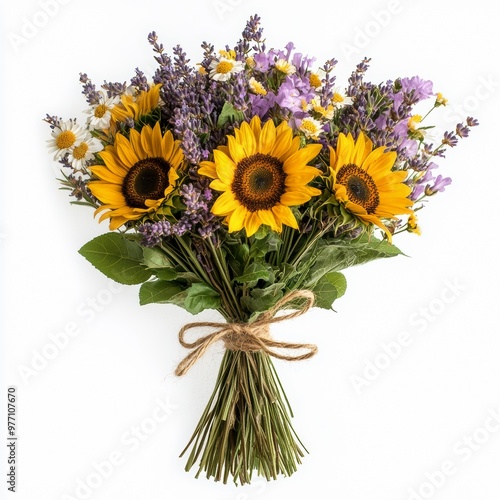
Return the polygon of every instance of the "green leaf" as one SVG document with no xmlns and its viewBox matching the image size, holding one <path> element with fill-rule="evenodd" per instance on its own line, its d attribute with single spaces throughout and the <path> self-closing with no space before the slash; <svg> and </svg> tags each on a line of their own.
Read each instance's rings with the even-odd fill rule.
<svg viewBox="0 0 500 500">
<path fill-rule="evenodd" d="M 143 262 L 145 266 L 152 269 L 165 268 L 169 268 L 173 267 L 167 256 L 164 251 L 159 248 L 156 247 L 152 248 L 143 248 Z"/>
<path fill-rule="evenodd" d="M 330 309 L 334 301 L 340 297 L 345 293 L 347 286 L 347 282 L 343 274 L 337 272 L 333 272 L 324 275 L 316 284 L 313 290 L 316 298 L 315 302 L 315 306 L 325 309 Z"/>
<path fill-rule="evenodd" d="M 175 280 L 179 277 L 177 272 L 172 268 L 162 268 L 164 269 L 159 269 L 155 270 L 156 276 L 161 280 L 167 281 L 171 281 Z"/>
<path fill-rule="evenodd" d="M 156 280 L 158 281 L 148 281 L 141 286 L 139 293 L 140 305 L 144 305 L 154 303 L 171 303 L 179 305 L 183 305 L 186 295 L 184 288 L 179 284 L 175 282 Z"/>
<path fill-rule="evenodd" d="M 187 290 L 187 295 L 184 301 L 184 306 L 187 311 L 193 314 L 197 314 L 206 309 L 218 309 L 220 306 L 220 297 L 219 293 L 206 283 L 194 283 Z"/>
<path fill-rule="evenodd" d="M 317 282 L 326 274 L 335 271 L 340 271 L 349 267 L 366 263 L 370 261 L 382 258 L 388 258 L 403 254 L 401 250 L 394 245 L 385 240 L 380 240 L 372 236 L 370 237 L 365 235 L 355 240 L 348 242 L 325 244 L 319 251 L 314 264 L 311 268 L 303 285 L 307 288 L 314 287 Z"/>
<path fill-rule="evenodd" d="M 279 282 L 267 286 L 264 288 L 255 288 L 251 291 L 250 296 L 245 296 L 241 298 L 241 304 L 250 314 L 250 321 L 261 313 L 267 311 L 273 307 L 279 299 L 280 300 L 283 296 L 283 291 L 286 284 Z"/>
<path fill-rule="evenodd" d="M 261 279 L 267 281 L 272 281 L 272 271 L 271 267 L 259 262 L 253 262 L 245 268 L 243 275 L 235 277 L 233 281 L 241 283 L 255 283 Z"/>
<path fill-rule="evenodd" d="M 240 123 L 245 119 L 243 112 L 236 110 L 232 104 L 226 101 L 224 104 L 220 114 L 217 121 L 217 127 L 221 128 L 228 124 L 236 123 Z"/>
<path fill-rule="evenodd" d="M 95 238 L 83 246 L 79 251 L 91 264 L 108 277 L 119 283 L 129 285 L 139 284 L 148 280 L 153 273 L 142 264 L 143 256 L 143 248 L 137 243 L 129 240 L 119 233 L 106 233 Z"/>
</svg>

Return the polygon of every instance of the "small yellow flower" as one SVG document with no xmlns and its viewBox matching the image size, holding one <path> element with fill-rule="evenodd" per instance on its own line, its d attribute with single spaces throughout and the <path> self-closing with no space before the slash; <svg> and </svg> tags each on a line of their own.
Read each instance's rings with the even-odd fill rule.
<svg viewBox="0 0 500 500">
<path fill-rule="evenodd" d="M 281 72 L 287 75 L 295 74 L 296 70 L 295 66 L 288 61 L 284 59 L 278 59 L 275 64 L 276 69 Z"/>
<path fill-rule="evenodd" d="M 234 60 L 236 59 L 236 52 L 233 50 L 225 51 L 227 50 L 220 50 L 219 53 L 222 58 Z"/>
<path fill-rule="evenodd" d="M 415 214 L 411 214 L 408 219 L 407 226 L 407 228 L 408 232 L 418 234 L 416 235 L 421 235 L 421 230 L 418 224 L 417 218 Z"/>
<path fill-rule="evenodd" d="M 408 129 L 412 131 L 416 131 L 418 129 L 418 125 L 422 122 L 422 116 L 420 115 L 414 115 L 410 117 L 408 121 Z"/>
<path fill-rule="evenodd" d="M 322 82 L 321 79 L 317 73 L 311 73 L 309 77 L 309 82 L 311 86 L 317 89 L 318 89 L 322 86 Z"/>
<path fill-rule="evenodd" d="M 443 94 L 441 93 L 437 93 L 436 99 L 435 106 L 446 106 L 448 102 L 448 99 L 444 98 Z"/>
<path fill-rule="evenodd" d="M 256 65 L 255 61 L 253 57 L 250 56 L 246 58 L 246 63 L 249 68 L 254 68 Z"/>
<path fill-rule="evenodd" d="M 257 81 L 254 77 L 251 77 L 249 81 L 249 86 L 252 93 L 259 95 L 263 95 L 263 96 L 267 95 L 267 91 L 261 83 Z"/>
</svg>

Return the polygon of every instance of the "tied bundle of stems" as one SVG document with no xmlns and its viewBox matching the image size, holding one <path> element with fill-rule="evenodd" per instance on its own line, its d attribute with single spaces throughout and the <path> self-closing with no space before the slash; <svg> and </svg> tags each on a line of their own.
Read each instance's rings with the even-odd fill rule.
<svg viewBox="0 0 500 500">
<path fill-rule="evenodd" d="M 181 455 L 182 456 L 192 447 L 185 467 L 188 472 L 199 459 L 199 467 L 196 477 L 205 472 L 207 478 L 212 477 L 217 481 L 227 482 L 229 477 L 242 484 L 251 483 L 253 471 L 269 480 L 276 479 L 280 475 L 289 476 L 296 471 L 306 450 L 294 430 L 291 423 L 292 411 L 270 356 L 262 352 L 249 352 L 225 350 L 214 391 L 191 439 Z"/>
<path fill-rule="evenodd" d="M 199 468 L 196 478 L 205 470 L 207 477 L 226 483 L 230 475 L 241 484 L 250 483 L 254 469 L 268 480 L 275 479 L 281 474 L 288 476 L 295 471 L 306 450 L 298 438 L 291 424 L 293 413 L 274 366 L 271 357 L 291 361 L 298 361 L 310 358 L 316 354 L 317 349 L 315 345 L 273 341 L 269 334 L 269 324 L 294 318 L 307 312 L 314 305 L 314 294 L 307 291 L 296 291 L 290 293 L 252 323 L 191 323 L 184 326 L 179 333 L 179 341 L 184 347 L 194 349 L 177 367 L 176 374 L 182 376 L 204 353 L 211 344 L 223 339 L 226 348 L 213 393 L 190 441 L 180 456 L 193 446 L 186 465 L 188 472 L 199 459 Z M 202 327 L 216 328 L 214 332 L 189 343 L 183 338 L 187 330 Z M 284 305 L 306 299 L 302 309 L 279 317 L 275 315 Z M 291 350 L 306 351 L 295 355 L 283 353 Z"/>
</svg>

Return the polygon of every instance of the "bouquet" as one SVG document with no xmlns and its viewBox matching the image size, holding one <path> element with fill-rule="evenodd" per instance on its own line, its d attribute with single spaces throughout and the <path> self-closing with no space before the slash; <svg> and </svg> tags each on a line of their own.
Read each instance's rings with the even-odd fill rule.
<svg viewBox="0 0 500 500">
<path fill-rule="evenodd" d="M 193 66 L 179 45 L 168 55 L 154 32 L 148 35 L 158 67 L 150 78 L 137 68 L 129 83 L 104 82 L 98 90 L 86 74 L 79 75 L 87 105 L 84 123 L 47 115 L 45 121 L 51 126 L 50 151 L 61 166 L 60 188 L 69 190 L 74 204 L 91 207 L 100 222 L 108 222 L 110 231 L 85 244 L 79 252 L 104 275 L 122 284 L 139 285 L 140 305 L 158 303 L 175 304 L 196 315 L 209 308 L 220 312 L 221 322 L 196 321 L 182 327 L 178 340 L 189 351 L 175 371 L 181 377 L 214 343 L 222 342 L 225 350 L 213 392 L 185 450 L 188 471 L 197 463 L 197 477 L 201 474 L 218 481 L 248 484 L 255 473 L 269 480 L 293 474 L 306 451 L 291 424 L 292 412 L 272 358 L 296 362 L 315 356 L 316 345 L 273 339 L 271 324 L 291 320 L 313 307 L 328 309 L 347 289 L 342 269 L 402 253 L 392 241 L 401 232 L 421 233 L 416 216 L 430 198 L 450 184 L 450 178 L 439 175 L 437 161 L 478 123 L 473 117 L 437 138 L 427 116 L 447 104 L 445 97 L 434 92 L 432 82 L 416 76 L 395 79 L 376 84 L 365 80 L 370 60 L 360 61 L 343 88 L 336 86 L 334 58 L 319 66 L 314 58 L 296 51 L 292 42 L 280 50 L 267 47 L 258 15 L 250 18 L 237 45 L 217 51 L 211 43 L 202 43 L 203 59 Z M 415 113 L 416 106 L 425 106 L 426 115 Z"/>
</svg>

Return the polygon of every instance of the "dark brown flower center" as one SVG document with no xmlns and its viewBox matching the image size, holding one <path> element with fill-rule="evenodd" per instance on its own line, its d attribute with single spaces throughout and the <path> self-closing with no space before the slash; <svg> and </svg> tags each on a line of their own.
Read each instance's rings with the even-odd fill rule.
<svg viewBox="0 0 500 500">
<path fill-rule="evenodd" d="M 231 187 L 236 199 L 248 210 L 252 212 L 260 210 L 267 210 L 278 204 L 282 195 L 285 191 L 285 183 L 286 175 L 283 169 L 283 163 L 273 156 L 267 155 L 261 153 L 257 153 L 240 161 L 237 165 L 233 182 Z"/>
<path fill-rule="evenodd" d="M 146 208 L 145 201 L 149 199 L 156 200 L 164 197 L 164 192 L 169 184 L 168 174 L 171 166 L 165 159 L 157 157 L 158 158 L 149 158 L 141 160 L 134 164 L 125 177 L 122 187 L 122 192 L 129 207 L 136 208 Z"/>
<path fill-rule="evenodd" d="M 341 167 L 338 172 L 336 179 L 338 183 L 346 187 L 348 197 L 350 201 L 361 206 L 370 214 L 375 213 L 379 203 L 379 195 L 377 186 L 372 177 L 364 170 L 353 164 L 348 164 Z"/>
</svg>

